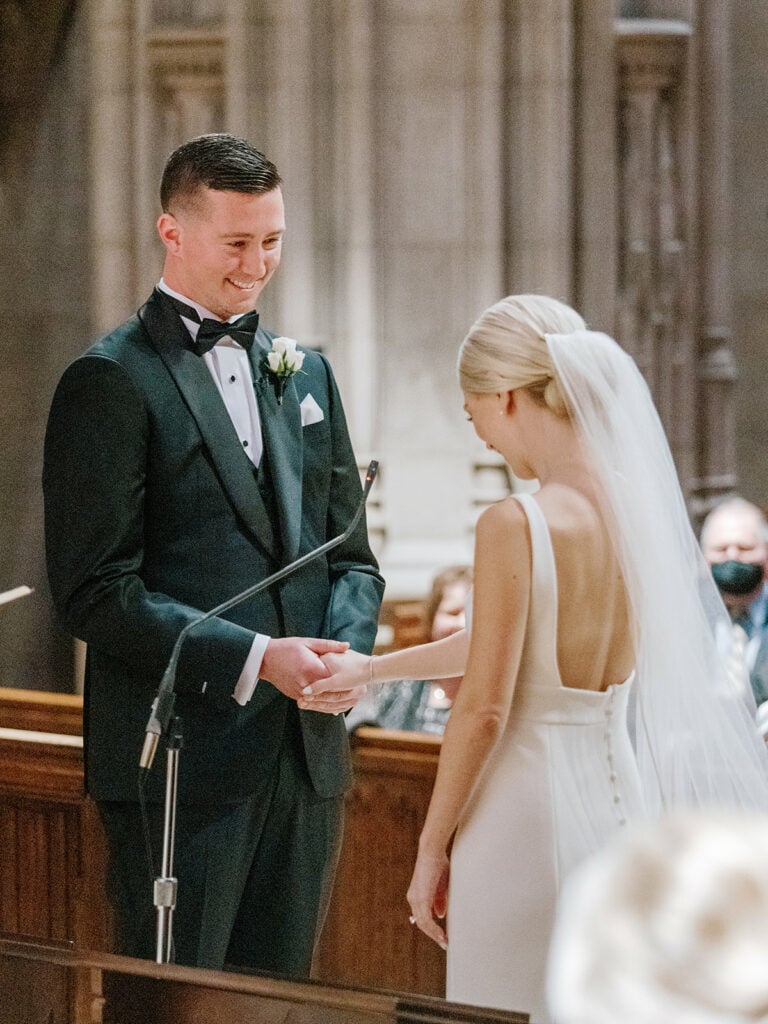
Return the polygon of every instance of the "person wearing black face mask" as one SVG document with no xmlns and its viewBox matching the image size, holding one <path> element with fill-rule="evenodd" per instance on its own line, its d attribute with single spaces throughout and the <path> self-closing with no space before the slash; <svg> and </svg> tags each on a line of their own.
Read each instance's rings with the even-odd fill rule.
<svg viewBox="0 0 768 1024">
<path fill-rule="evenodd" d="M 716 563 L 711 566 L 713 576 L 721 593 L 734 597 L 741 597 L 753 595 L 761 588 L 764 577 L 764 566 L 760 563 L 752 563 L 734 559 L 730 559 L 720 563 Z"/>
<path fill-rule="evenodd" d="M 728 651 L 730 658 L 741 657 L 759 709 L 757 720 L 763 734 L 768 737 L 768 587 L 765 580 L 768 573 L 768 525 L 761 509 L 740 497 L 736 496 L 727 499 L 713 509 L 704 521 L 701 534 L 701 546 L 709 563 L 716 583 L 734 624 L 733 645 L 741 647 L 738 656 Z M 741 635 L 741 644 L 735 639 Z"/>
</svg>

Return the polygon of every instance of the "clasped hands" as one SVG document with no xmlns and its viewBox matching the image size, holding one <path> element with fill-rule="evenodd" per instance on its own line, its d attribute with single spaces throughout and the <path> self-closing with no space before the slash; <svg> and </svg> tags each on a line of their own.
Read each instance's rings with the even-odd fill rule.
<svg viewBox="0 0 768 1024">
<path fill-rule="evenodd" d="M 369 657 L 349 649 L 348 643 L 332 640 L 290 637 L 269 640 L 259 674 L 287 696 L 295 700 L 302 709 L 334 714 L 339 714 L 348 711 L 365 695 L 367 688 Z"/>
<path fill-rule="evenodd" d="M 369 675 L 369 657 L 348 648 L 340 652 L 329 652 L 320 658 L 326 673 L 303 688 L 298 704 L 301 709 L 334 714 L 346 712 L 356 705 L 366 694 Z"/>
</svg>

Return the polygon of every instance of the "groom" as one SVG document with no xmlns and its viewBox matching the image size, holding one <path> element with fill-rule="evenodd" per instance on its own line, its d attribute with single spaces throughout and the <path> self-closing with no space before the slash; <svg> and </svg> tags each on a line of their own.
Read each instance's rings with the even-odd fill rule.
<svg viewBox="0 0 768 1024">
<path fill-rule="evenodd" d="M 275 166 L 243 139 L 210 134 L 185 143 L 171 155 L 163 173 L 158 231 L 166 252 L 162 279 L 138 314 L 96 343 L 66 370 L 53 399 L 46 438 L 44 472 L 48 572 L 55 605 L 67 629 L 87 643 L 84 735 L 87 789 L 98 803 L 110 848 L 110 895 L 117 911 L 122 953 L 152 958 L 155 950 L 152 878 L 160 872 L 147 864 L 137 792 L 138 764 L 150 707 L 179 631 L 196 617 L 340 533 L 350 523 L 362 490 L 333 373 L 323 355 L 307 350 L 300 370 L 279 379 L 267 364 L 273 336 L 258 325 L 255 303 L 279 265 L 285 223 L 280 180 Z M 327 674 L 320 655 L 347 646 L 368 653 L 373 644 L 383 585 L 362 521 L 348 541 L 242 605 L 192 631 L 183 645 L 176 680 L 176 709 L 183 727 L 174 875 L 179 879 L 174 924 L 175 962 L 216 968 L 226 965 L 306 975 L 325 912 L 339 847 L 343 794 L 351 779 L 344 718 L 297 710 L 296 699 L 305 685 Z M 158 756 L 145 788 L 156 863 L 162 834 L 165 757 Z"/>
</svg>

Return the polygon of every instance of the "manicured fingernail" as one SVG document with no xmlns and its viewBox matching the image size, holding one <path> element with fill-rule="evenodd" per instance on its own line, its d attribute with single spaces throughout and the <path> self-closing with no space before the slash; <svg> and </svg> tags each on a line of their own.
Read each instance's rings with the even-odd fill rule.
<svg viewBox="0 0 768 1024">
<path fill-rule="evenodd" d="M 447 951 L 449 945 L 445 942 L 440 942 L 439 944 L 441 948 L 443 951 Z"/>
<path fill-rule="evenodd" d="M 302 695 L 311 695 L 312 693 L 312 689 L 311 685 L 307 685 L 302 691 Z"/>
</svg>

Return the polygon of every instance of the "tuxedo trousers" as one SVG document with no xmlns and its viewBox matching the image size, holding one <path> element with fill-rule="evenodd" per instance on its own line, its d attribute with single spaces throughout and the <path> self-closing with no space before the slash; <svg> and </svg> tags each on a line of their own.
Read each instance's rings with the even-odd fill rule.
<svg viewBox="0 0 768 1024">
<path fill-rule="evenodd" d="M 173 916 L 173 962 L 214 969 L 252 969 L 298 977 L 309 976 L 314 949 L 327 911 L 340 850 L 343 819 L 343 796 L 321 798 L 313 791 L 306 768 L 297 711 L 293 705 L 288 712 L 281 753 L 274 774 L 259 790 L 241 802 L 178 806 L 173 876 L 178 880 L 177 904 Z M 159 873 L 164 811 L 163 805 L 149 804 L 147 810 L 155 867 L 149 865 L 139 803 L 104 801 L 97 803 L 109 845 L 108 895 L 116 913 L 121 954 L 155 960 L 156 946 L 156 912 L 153 901 L 153 880 Z M 183 772 L 183 749 L 179 769 Z"/>
</svg>

